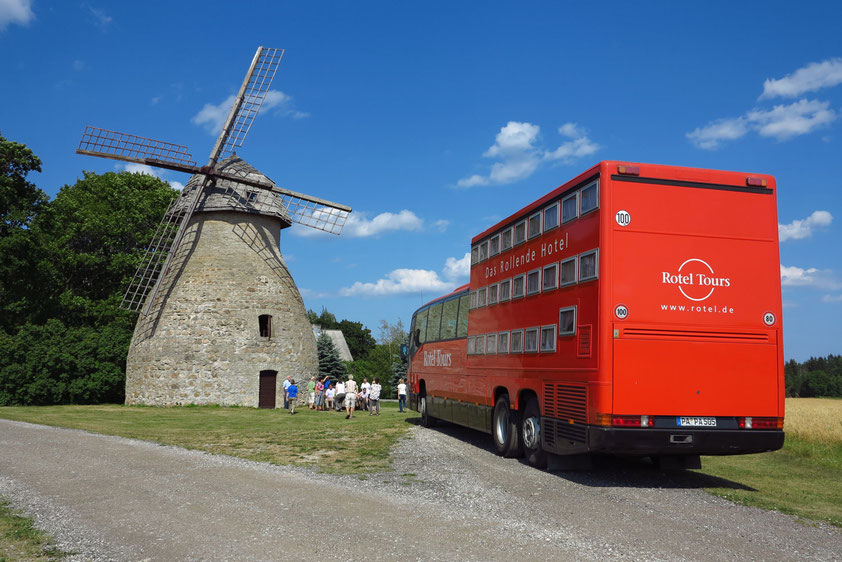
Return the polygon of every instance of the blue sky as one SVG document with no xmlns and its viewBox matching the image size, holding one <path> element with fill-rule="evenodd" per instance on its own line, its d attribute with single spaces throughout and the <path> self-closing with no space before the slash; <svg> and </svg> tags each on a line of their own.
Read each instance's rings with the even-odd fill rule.
<svg viewBox="0 0 842 562">
<path fill-rule="evenodd" d="M 308 307 L 365 323 L 376 334 L 380 319 L 408 322 L 416 306 L 466 281 L 469 238 L 597 162 L 608 159 L 768 173 L 778 178 L 786 358 L 842 353 L 842 204 L 842 175 L 838 170 L 842 140 L 842 6 L 831 2 L 601 2 L 249 2 L 247 10 L 227 2 L 141 2 L 0 0 L 0 131 L 6 138 L 27 144 L 43 161 L 43 172 L 31 178 L 51 196 L 86 170 L 102 172 L 124 168 L 118 163 L 74 154 L 85 124 L 187 145 L 199 163 L 204 163 L 216 137 L 212 130 L 224 101 L 237 91 L 257 45 L 287 49 L 272 90 L 239 155 L 284 187 L 353 206 L 354 212 L 342 236 L 311 236 L 302 225 L 283 231 L 282 250 Z M 168 171 L 161 176 L 179 186 L 187 177 Z"/>
</svg>

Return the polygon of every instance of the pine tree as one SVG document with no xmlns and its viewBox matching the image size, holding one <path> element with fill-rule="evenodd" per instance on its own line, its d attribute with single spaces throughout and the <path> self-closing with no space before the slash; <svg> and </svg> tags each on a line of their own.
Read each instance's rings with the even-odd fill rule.
<svg viewBox="0 0 842 562">
<path fill-rule="evenodd" d="M 346 374 L 346 369 L 345 365 L 341 360 L 337 350 L 329 336 L 323 331 L 317 341 L 317 348 L 319 360 L 319 369 L 320 377 L 328 376 L 333 381 L 344 379 Z"/>
</svg>

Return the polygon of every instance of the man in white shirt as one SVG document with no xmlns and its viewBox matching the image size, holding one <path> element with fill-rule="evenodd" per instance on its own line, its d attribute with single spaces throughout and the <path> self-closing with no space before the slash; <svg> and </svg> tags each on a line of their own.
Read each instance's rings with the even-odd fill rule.
<svg viewBox="0 0 842 562">
<path fill-rule="evenodd" d="M 378 378 L 374 378 L 374 384 L 371 385 L 369 396 L 369 407 L 370 415 L 379 415 L 380 411 L 380 395 L 382 388 L 380 384 Z"/>
<path fill-rule="evenodd" d="M 283 383 L 283 392 L 284 408 L 289 410 L 288 389 L 291 384 L 291 377 L 287 376 Z"/>
<path fill-rule="evenodd" d="M 351 419 L 355 408 L 357 388 L 357 384 L 354 380 L 352 375 L 349 374 L 347 382 L 345 385 L 346 394 L 345 395 L 346 419 Z"/>
</svg>

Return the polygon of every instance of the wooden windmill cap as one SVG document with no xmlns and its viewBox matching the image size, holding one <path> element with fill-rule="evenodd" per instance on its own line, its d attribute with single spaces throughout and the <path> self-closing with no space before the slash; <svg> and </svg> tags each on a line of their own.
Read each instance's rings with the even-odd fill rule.
<svg viewBox="0 0 842 562">
<path fill-rule="evenodd" d="M 208 185 L 200 196 L 195 212 L 241 212 L 276 217 L 282 222 L 281 229 L 291 225 L 292 221 L 286 208 L 282 202 L 279 190 L 273 181 L 236 155 L 232 155 L 219 162 L 215 168 L 214 181 Z M 189 194 L 201 187 L 203 175 L 197 174 L 190 178 L 184 188 L 178 205 L 187 205 L 190 199 Z M 243 178 L 244 182 L 239 181 L 235 178 Z"/>
</svg>

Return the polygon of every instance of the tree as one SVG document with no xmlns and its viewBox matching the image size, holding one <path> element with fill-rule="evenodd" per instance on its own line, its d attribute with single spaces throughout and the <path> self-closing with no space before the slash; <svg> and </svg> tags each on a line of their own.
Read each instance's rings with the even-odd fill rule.
<svg viewBox="0 0 842 562">
<path fill-rule="evenodd" d="M 46 202 L 48 198 L 44 192 L 27 180 L 27 176 L 31 171 L 41 172 L 41 161 L 33 152 L 24 145 L 5 139 L 0 133 L 0 238 L 4 236 L 13 230 L 27 227 L 32 219 Z"/>
<path fill-rule="evenodd" d="M 178 193 L 156 177 L 125 172 L 99 175 L 87 173 L 73 185 L 65 185 L 53 201 L 47 201 L 33 185 L 20 186 L 27 170 L 37 169 L 41 162 L 22 146 L 0 139 L 0 213 L 4 217 L 0 229 L 0 346 L 0 404 L 92 403 L 123 400 L 126 356 L 137 314 L 118 308 L 126 284 L 130 280 L 168 204 Z M 21 192 L 37 195 L 23 201 L 30 205 L 30 211 L 8 204 L 8 194 Z"/>
<path fill-rule="evenodd" d="M 365 358 L 371 350 L 375 347 L 377 342 L 372 336 L 370 330 L 361 323 L 342 319 L 338 324 L 336 329 L 341 330 L 351 353 L 352 357 L 357 358 Z"/>
<path fill-rule="evenodd" d="M 320 377 L 328 376 L 332 381 L 344 379 L 347 373 L 345 365 L 341 360 L 338 352 L 331 339 L 326 333 L 322 332 L 317 341 L 317 349 L 319 361 L 319 371 Z"/>
</svg>

